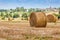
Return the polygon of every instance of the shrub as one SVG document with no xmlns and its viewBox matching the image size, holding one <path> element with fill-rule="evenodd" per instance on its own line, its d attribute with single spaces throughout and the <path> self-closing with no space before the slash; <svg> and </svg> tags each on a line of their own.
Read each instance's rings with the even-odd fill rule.
<svg viewBox="0 0 60 40">
<path fill-rule="evenodd" d="M 3 19 L 1 20 L 5 20 L 5 16 L 1 18 Z"/>
<path fill-rule="evenodd" d="M 13 16 L 13 18 L 18 18 L 19 16 L 19 14 L 15 13 Z"/>
<path fill-rule="evenodd" d="M 22 19 L 27 20 L 28 20 L 28 17 L 26 13 L 23 13 L 22 15 Z"/>
<path fill-rule="evenodd" d="M 3 17 L 4 15 L 4 13 L 2 11 L 0 16 Z"/>
<path fill-rule="evenodd" d="M 58 19 L 60 19 L 60 13 L 58 16 Z"/>
<path fill-rule="evenodd" d="M 54 13 L 53 15 L 57 16 L 58 18 L 59 15 Z"/>
</svg>

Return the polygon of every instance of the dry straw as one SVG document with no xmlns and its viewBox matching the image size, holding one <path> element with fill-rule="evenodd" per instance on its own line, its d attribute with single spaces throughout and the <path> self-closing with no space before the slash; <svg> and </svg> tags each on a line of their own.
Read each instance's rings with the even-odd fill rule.
<svg viewBox="0 0 60 40">
<path fill-rule="evenodd" d="M 40 27 L 46 27 L 47 21 L 45 13 L 41 12 L 32 12 L 30 16 L 30 24 L 31 26 Z"/>
<path fill-rule="evenodd" d="M 47 21 L 50 22 L 55 22 L 59 19 L 54 15 L 50 14 L 48 15 L 47 16 Z"/>
</svg>

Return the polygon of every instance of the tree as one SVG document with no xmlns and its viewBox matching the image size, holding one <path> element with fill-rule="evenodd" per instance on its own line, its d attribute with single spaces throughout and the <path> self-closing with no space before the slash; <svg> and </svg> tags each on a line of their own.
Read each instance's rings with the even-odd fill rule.
<svg viewBox="0 0 60 40">
<path fill-rule="evenodd" d="M 24 12 L 27 12 L 27 9 L 24 9 Z"/>
<path fill-rule="evenodd" d="M 23 11 L 24 13 L 24 7 L 22 7 L 21 6 L 20 11 Z"/>
<path fill-rule="evenodd" d="M 58 16 L 58 19 L 60 19 L 60 13 Z"/>
<path fill-rule="evenodd" d="M 59 9 L 59 13 L 60 15 L 60 11 Z"/>
<path fill-rule="evenodd" d="M 19 14 L 15 13 L 13 16 L 13 18 L 17 18 L 20 17 Z"/>
<path fill-rule="evenodd" d="M 5 17 L 8 18 L 8 13 L 6 13 Z"/>
<path fill-rule="evenodd" d="M 38 8 L 36 8 L 36 12 L 40 12 L 42 11 Z"/>
<path fill-rule="evenodd" d="M 3 15 L 2 20 L 5 20 L 5 16 L 4 17 Z"/>
<path fill-rule="evenodd" d="M 18 7 L 14 10 L 18 12 L 20 11 L 20 8 Z"/>
<path fill-rule="evenodd" d="M 0 16 L 3 17 L 4 15 L 2 11 Z"/>
<path fill-rule="evenodd" d="M 9 15 L 9 17 L 13 17 L 13 14 L 12 16 L 13 12 L 10 12 Z"/>
<path fill-rule="evenodd" d="M 2 11 L 0 16 L 3 18 L 0 19 L 5 20 L 5 16 L 3 12 Z"/>
<path fill-rule="evenodd" d="M 23 20 L 28 20 L 28 17 L 26 13 L 23 13 L 22 16 L 22 20 L 25 19 Z"/>
<path fill-rule="evenodd" d="M 31 8 L 29 9 L 28 10 L 29 14 L 30 13 L 35 11 L 35 9 Z"/>
</svg>

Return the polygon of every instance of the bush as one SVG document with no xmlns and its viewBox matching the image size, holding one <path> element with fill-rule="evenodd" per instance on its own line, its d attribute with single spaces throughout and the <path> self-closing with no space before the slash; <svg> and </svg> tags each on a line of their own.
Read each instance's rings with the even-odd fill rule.
<svg viewBox="0 0 60 40">
<path fill-rule="evenodd" d="M 60 14 L 53 14 L 58 17 L 59 20 L 60 18 Z"/>
<path fill-rule="evenodd" d="M 60 19 L 60 15 L 58 15 L 58 19 Z"/>
<path fill-rule="evenodd" d="M 3 19 L 1 20 L 5 20 L 5 16 L 1 18 Z"/>
<path fill-rule="evenodd" d="M 8 13 L 6 13 L 5 17 L 8 18 Z"/>
<path fill-rule="evenodd" d="M 9 17 L 12 17 L 12 14 L 10 12 Z"/>
<path fill-rule="evenodd" d="M 58 18 L 59 15 L 54 13 L 53 15 L 57 16 Z"/>
<path fill-rule="evenodd" d="M 15 13 L 13 16 L 13 18 L 18 18 L 19 16 L 19 14 Z"/>
<path fill-rule="evenodd" d="M 4 13 L 2 11 L 0 16 L 3 17 L 4 15 Z"/>
<path fill-rule="evenodd" d="M 22 15 L 22 19 L 27 20 L 28 20 L 28 17 L 26 13 L 23 13 Z"/>
</svg>

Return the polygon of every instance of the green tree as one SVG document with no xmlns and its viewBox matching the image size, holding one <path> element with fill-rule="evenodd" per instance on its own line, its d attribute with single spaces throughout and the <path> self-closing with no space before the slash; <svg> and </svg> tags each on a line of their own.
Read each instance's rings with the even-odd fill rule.
<svg viewBox="0 0 60 40">
<path fill-rule="evenodd" d="M 60 13 L 60 8 L 58 8 L 59 10 L 59 15 Z"/>
<path fill-rule="evenodd" d="M 58 16 L 58 19 L 60 19 L 60 13 Z"/>
<path fill-rule="evenodd" d="M 38 8 L 36 8 L 36 12 L 40 12 L 42 11 Z"/>
<path fill-rule="evenodd" d="M 23 11 L 24 13 L 24 7 L 20 7 L 20 11 Z"/>
<path fill-rule="evenodd" d="M 35 11 L 35 9 L 31 8 L 29 9 L 28 10 L 29 14 L 30 13 Z"/>
<path fill-rule="evenodd" d="M 9 17 L 13 17 L 13 14 L 12 16 L 13 12 L 10 12 L 9 15 Z"/>
<path fill-rule="evenodd" d="M 13 18 L 17 18 L 20 17 L 19 14 L 15 13 L 13 16 Z"/>
<path fill-rule="evenodd" d="M 6 13 L 5 17 L 8 18 L 8 15 L 10 14 Z"/>
<path fill-rule="evenodd" d="M 8 18 L 8 10 L 6 10 L 5 13 L 5 17 Z"/>
<path fill-rule="evenodd" d="M 17 12 L 21 11 L 20 10 L 20 8 L 18 7 L 14 10 Z"/>
<path fill-rule="evenodd" d="M 26 13 L 23 13 L 22 15 L 22 19 L 27 20 L 28 20 L 28 17 Z"/>
<path fill-rule="evenodd" d="M 5 20 L 5 16 L 4 16 L 0 19 Z"/>
<path fill-rule="evenodd" d="M 2 11 L 0 16 L 3 17 L 4 15 L 4 13 Z"/>
</svg>

